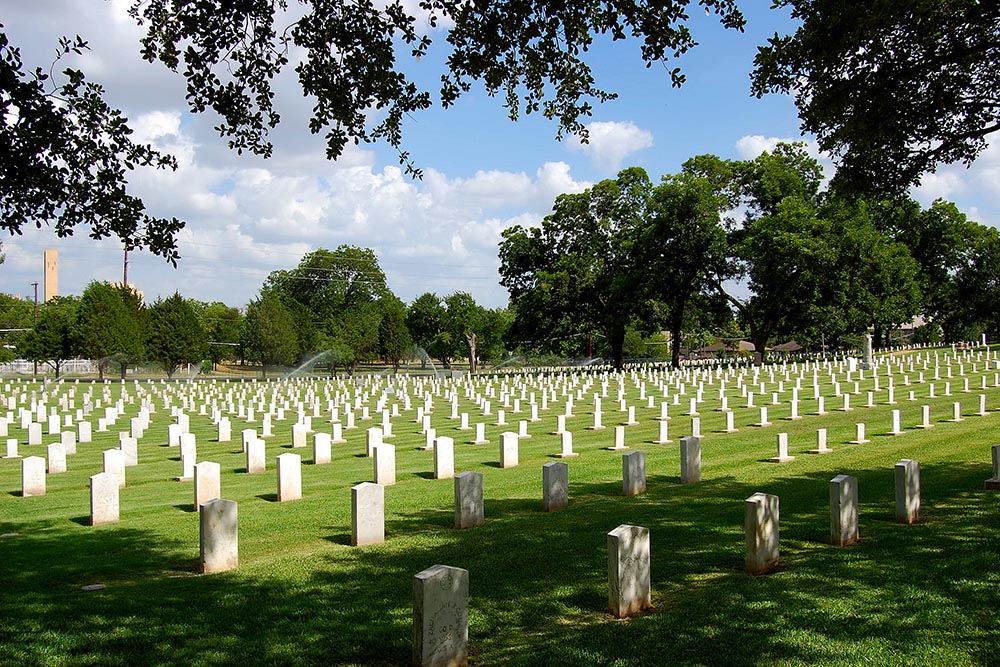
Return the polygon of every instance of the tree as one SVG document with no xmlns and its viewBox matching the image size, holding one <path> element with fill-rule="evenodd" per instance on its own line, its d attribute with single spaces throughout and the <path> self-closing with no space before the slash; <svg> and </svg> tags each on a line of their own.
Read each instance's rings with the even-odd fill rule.
<svg viewBox="0 0 1000 667">
<path fill-rule="evenodd" d="M 220 363 L 227 360 L 236 360 L 241 331 L 243 316 L 237 308 L 230 307 L 220 302 L 214 302 L 210 304 L 204 304 L 197 310 L 202 327 L 206 334 L 208 354 L 213 363 L 213 369 Z"/>
<path fill-rule="evenodd" d="M 877 201 L 873 204 L 858 198 L 847 199 L 833 195 L 822 205 L 820 215 L 830 220 L 837 232 L 832 240 L 838 250 L 835 271 L 827 276 L 828 283 L 832 285 L 831 304 L 823 321 L 825 333 L 834 340 L 841 334 L 860 334 L 871 329 L 875 346 L 887 345 L 890 332 L 910 321 L 920 312 L 921 294 L 919 279 L 920 266 L 913 258 L 908 247 L 880 229 L 879 218 L 896 209 L 893 201 Z"/>
<path fill-rule="evenodd" d="M 774 36 L 756 57 L 752 91 L 758 97 L 771 92 L 794 94 L 804 131 L 816 135 L 821 147 L 838 158 L 836 181 L 857 190 L 900 194 L 941 163 L 970 162 L 986 147 L 986 137 L 1000 128 L 1000 39 L 1000 4 L 975 0 L 909 0 L 870 2 L 844 2 L 837 0 L 779 0 L 775 5 L 791 7 L 793 17 L 803 22 L 793 35 Z"/>
<path fill-rule="evenodd" d="M 149 309 L 149 331 L 146 348 L 148 356 L 162 365 L 170 379 L 182 364 L 201 363 L 207 353 L 206 334 L 199 321 L 195 309 L 176 292 L 165 300 L 157 300 Z"/>
<path fill-rule="evenodd" d="M 628 325 L 648 314 L 648 305 L 638 287 L 644 278 L 635 253 L 636 231 L 644 225 L 652 186 L 646 173 L 641 168 L 630 168 L 620 172 L 617 179 L 603 181 L 582 193 L 560 195 L 540 228 L 512 227 L 504 231 L 500 249 L 501 284 L 509 290 L 516 330 L 527 339 L 536 338 L 542 331 L 550 340 L 599 332 L 605 336 L 616 368 L 622 368 L 624 336 Z"/>
<path fill-rule="evenodd" d="M 295 67 L 303 93 L 316 100 L 309 126 L 312 133 L 325 133 L 328 158 L 337 159 L 349 142 L 384 140 L 399 152 L 400 162 L 417 174 L 401 147 L 403 118 L 433 104 L 430 91 L 421 90 L 405 71 L 407 57 L 415 62 L 432 53 L 431 35 L 420 30 L 420 22 L 447 26 L 447 68 L 440 78 L 439 102 L 447 108 L 479 80 L 491 96 L 500 96 L 512 120 L 523 114 L 539 113 L 558 122 L 558 133 L 582 133 L 594 100 L 606 101 L 615 95 L 598 87 L 584 56 L 598 35 L 620 40 L 629 35 L 641 42 L 642 59 L 650 66 L 683 54 L 696 44 L 688 27 L 687 0 L 647 3 L 625 0 L 591 3 L 556 3 L 507 0 L 486 3 L 440 0 L 411 3 L 358 0 L 334 3 L 306 0 L 300 16 L 288 16 L 287 3 L 262 0 L 223 4 L 178 2 L 174 0 L 144 0 L 133 3 L 132 14 L 148 30 L 142 41 L 142 55 L 175 71 L 183 68 L 190 110 L 198 113 L 210 108 L 223 118 L 217 129 L 233 149 L 270 155 L 268 133 L 280 120 L 273 106 L 272 79 L 289 64 L 288 51 L 294 47 L 301 58 Z M 716 14 L 723 25 L 741 31 L 745 22 L 734 0 L 701 0 L 698 6 Z M 671 68 L 668 74 L 676 87 L 685 80 L 679 68 Z M 373 127 L 371 109 L 380 109 Z"/>
<path fill-rule="evenodd" d="M 444 298 L 445 310 L 443 321 L 444 330 L 449 334 L 448 338 L 454 346 L 450 356 L 457 358 L 464 353 L 469 362 L 470 373 L 476 373 L 478 369 L 479 349 L 478 351 L 479 338 L 483 331 L 485 322 L 485 310 L 477 304 L 471 294 L 464 292 L 456 292 Z"/>
<path fill-rule="evenodd" d="M 48 73 L 42 67 L 26 68 L 17 49 L 0 30 L 0 230 L 19 235 L 25 226 L 53 225 L 58 237 L 71 236 L 79 225 L 89 226 L 89 235 L 96 239 L 117 236 L 128 250 L 144 247 L 175 265 L 178 258 L 175 235 L 185 224 L 179 220 L 150 216 L 140 199 L 128 193 L 126 175 L 137 167 L 176 169 L 175 158 L 131 141 L 132 132 L 121 112 L 105 103 L 103 87 L 88 81 L 82 72 L 68 67 L 58 75 L 51 74 L 59 59 L 70 53 L 81 54 L 88 46 L 80 37 L 59 39 L 56 61 Z"/>
<path fill-rule="evenodd" d="M 445 308 L 440 298 L 435 294 L 427 292 L 421 295 L 414 300 L 407 309 L 406 318 L 406 325 L 413 339 L 415 345 L 422 349 L 426 356 L 437 358 L 444 361 L 440 354 L 441 350 L 435 349 L 435 341 L 442 332 Z M 422 365 L 427 360 L 422 358 Z"/>
<path fill-rule="evenodd" d="M 286 300 L 291 299 L 307 307 L 319 322 L 325 321 L 355 307 L 376 301 L 390 294 L 384 275 L 373 250 L 349 245 L 342 245 L 333 251 L 322 248 L 305 255 L 295 269 L 271 272 L 265 283 L 265 289 L 274 291 Z"/>
<path fill-rule="evenodd" d="M 399 299 L 393 297 L 383 299 L 380 303 L 382 312 L 378 335 L 378 352 L 382 359 L 392 365 L 394 372 L 398 372 L 400 362 L 406 352 L 412 348 L 413 342 L 405 323 L 406 307 Z"/>
<path fill-rule="evenodd" d="M 77 311 L 76 334 L 82 354 L 98 362 L 99 379 L 103 381 L 106 368 L 111 361 L 119 361 L 122 367 L 123 380 L 127 363 L 142 354 L 144 334 L 142 318 L 142 305 L 137 294 L 129 288 L 117 287 L 105 282 L 94 281 L 83 291 Z"/>
<path fill-rule="evenodd" d="M 725 291 L 721 282 L 715 284 L 737 311 L 739 319 L 747 328 L 755 348 L 755 361 L 760 364 L 765 358 L 767 345 L 775 334 L 808 331 L 823 319 L 819 313 L 827 302 L 828 277 L 835 267 L 834 232 L 829 222 L 818 215 L 819 194 L 822 172 L 818 162 L 807 155 L 801 144 L 779 144 L 772 153 L 766 152 L 753 160 L 734 165 L 735 184 L 746 211 L 744 223 L 729 234 L 730 253 L 737 276 L 744 280 L 751 294 L 746 298 L 739 298 Z"/>
<path fill-rule="evenodd" d="M 22 337 L 33 326 L 33 304 L 29 301 L 6 294 L 0 293 L 0 363 L 7 362 L 14 359 L 18 343 Z"/>
<path fill-rule="evenodd" d="M 294 326 L 291 316 L 276 294 L 264 293 L 248 305 L 240 341 L 243 357 L 247 360 L 261 364 L 262 377 L 266 377 L 268 367 L 275 365 L 287 365 L 294 362 L 298 354 Z"/>
<path fill-rule="evenodd" d="M 62 366 L 65 361 L 76 356 L 75 324 L 78 299 L 74 297 L 54 297 L 44 304 L 40 309 L 37 323 L 32 330 L 23 336 L 18 345 L 18 350 L 21 356 L 34 362 L 46 362 L 54 369 L 56 378 L 60 377 Z"/>
<path fill-rule="evenodd" d="M 334 342 L 350 351 L 350 369 L 352 373 L 356 370 L 358 363 L 372 361 L 377 356 L 379 348 L 379 328 L 382 318 L 382 310 L 378 302 L 369 302 L 355 307 L 341 314 L 336 318 L 330 321 L 328 328 L 330 339 Z"/>
<path fill-rule="evenodd" d="M 728 209 L 731 202 L 724 189 L 717 188 L 717 181 L 706 175 L 696 173 L 696 165 L 708 163 L 709 155 L 688 162 L 686 171 L 674 176 L 665 176 L 661 184 L 654 189 L 649 206 L 649 221 L 638 230 L 639 240 L 636 246 L 648 273 L 648 279 L 641 283 L 647 287 L 649 297 L 663 304 L 672 341 L 671 362 L 675 368 L 679 367 L 684 325 L 688 323 L 689 307 L 699 296 L 709 294 L 728 274 L 726 230 L 722 226 L 722 211 Z"/>
</svg>

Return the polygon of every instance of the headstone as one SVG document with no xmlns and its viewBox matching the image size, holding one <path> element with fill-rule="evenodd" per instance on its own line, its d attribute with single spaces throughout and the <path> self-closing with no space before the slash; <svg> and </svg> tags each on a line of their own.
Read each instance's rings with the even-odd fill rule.
<svg viewBox="0 0 1000 667">
<path fill-rule="evenodd" d="M 296 423 L 292 425 L 291 431 L 292 439 L 292 448 L 303 448 L 307 446 L 306 437 L 309 431 L 305 424 Z"/>
<path fill-rule="evenodd" d="M 569 458 L 578 456 L 578 454 L 573 451 L 573 438 L 572 433 L 568 431 L 564 431 L 561 435 L 561 451 L 559 455 L 560 458 Z"/>
<path fill-rule="evenodd" d="M 501 434 L 500 457 L 500 468 L 507 468 L 518 466 L 519 445 L 518 447 L 519 438 L 517 434 L 509 432 L 505 432 Z"/>
<path fill-rule="evenodd" d="M 384 487 L 378 484 L 365 482 L 351 488 L 352 526 L 352 533 L 351 542 L 352 546 L 363 546 L 385 542 L 385 525 Z"/>
<path fill-rule="evenodd" d="M 414 576 L 413 639 L 413 655 L 412 664 L 417 667 L 463 667 L 467 665 L 468 647 L 468 608 L 469 578 L 467 570 L 441 565 L 435 565 Z"/>
<path fill-rule="evenodd" d="M 622 458 L 623 472 L 623 495 L 627 496 L 638 495 L 646 492 L 645 453 L 640 451 L 631 451 L 623 454 Z"/>
<path fill-rule="evenodd" d="M 984 488 L 994 490 L 1000 489 L 1000 444 L 996 444 L 991 447 L 993 473 L 993 477 L 985 481 Z"/>
<path fill-rule="evenodd" d="M 314 465 L 322 465 L 330 463 L 332 454 L 331 439 L 331 435 L 327 433 L 315 433 L 313 437 L 313 461 Z"/>
<path fill-rule="evenodd" d="M 436 439 L 433 450 L 434 452 L 434 479 L 446 479 L 454 477 L 454 443 L 453 438 L 442 436 Z"/>
<path fill-rule="evenodd" d="M 817 430 L 816 435 L 816 448 L 808 451 L 811 454 L 825 454 L 834 451 L 827 447 L 827 428 L 822 428 Z"/>
<path fill-rule="evenodd" d="M 20 458 L 18 451 L 18 440 L 15 438 L 8 438 L 6 441 L 6 453 L 4 458 Z"/>
<path fill-rule="evenodd" d="M 246 448 L 246 467 L 247 473 L 252 474 L 262 473 L 266 471 L 266 444 L 264 440 L 255 438 L 247 443 Z"/>
<path fill-rule="evenodd" d="M 396 471 L 395 446 L 384 444 L 375 447 L 373 457 L 374 482 L 386 486 L 390 486 L 396 484 Z"/>
<path fill-rule="evenodd" d="M 859 537 L 858 518 L 858 485 L 856 477 L 841 474 L 830 480 L 831 543 L 837 546 L 847 546 L 856 543 Z"/>
<path fill-rule="evenodd" d="M 697 483 L 701 481 L 701 438 L 697 436 L 688 436 L 681 439 L 680 443 L 681 469 L 681 483 L 686 484 Z"/>
<path fill-rule="evenodd" d="M 254 429 L 245 429 L 241 431 L 241 436 L 242 450 L 245 452 L 247 449 L 248 444 L 252 441 L 257 439 L 257 431 Z"/>
<path fill-rule="evenodd" d="M 33 422 L 28 425 L 28 445 L 30 446 L 42 444 L 42 425 L 37 422 Z"/>
<path fill-rule="evenodd" d="M 66 454 L 64 446 L 60 443 L 54 443 L 46 446 L 47 462 L 47 470 L 48 474 L 58 474 L 65 473 L 67 469 L 66 464 Z"/>
<path fill-rule="evenodd" d="M 121 438 L 119 448 L 123 453 L 125 467 L 132 467 L 138 465 L 138 456 L 137 441 L 133 438 L 127 436 Z"/>
<path fill-rule="evenodd" d="M 762 574 L 768 572 L 777 564 L 779 557 L 779 496 L 762 493 L 756 493 L 745 500 L 746 571 L 750 574 Z"/>
<path fill-rule="evenodd" d="M 614 446 L 608 448 L 609 450 L 616 451 L 625 450 L 629 448 L 625 444 L 625 427 L 619 425 L 614 427 Z"/>
<path fill-rule="evenodd" d="M 104 472 L 90 476 L 90 522 L 92 526 L 119 522 L 119 490 L 118 477 L 112 473 Z"/>
<path fill-rule="evenodd" d="M 38 456 L 33 456 L 22 459 L 22 497 L 40 496 L 44 496 L 46 491 L 46 462 L 45 458 Z"/>
<path fill-rule="evenodd" d="M 911 524 L 917 522 L 920 517 L 920 474 L 918 461 L 909 459 L 904 459 L 897 462 L 894 467 L 895 479 L 896 520 L 901 523 Z"/>
<path fill-rule="evenodd" d="M 767 459 L 771 462 L 780 463 L 788 462 L 796 459 L 788 454 L 788 433 L 779 433 L 776 440 L 777 452 L 777 456 Z"/>
<path fill-rule="evenodd" d="M 277 463 L 277 502 L 285 502 L 302 498 L 301 461 L 301 455 L 286 452 L 276 457 Z"/>
<path fill-rule="evenodd" d="M 856 423 L 856 436 L 855 440 L 850 441 L 850 444 L 865 444 L 870 442 L 870 440 L 866 439 L 866 428 L 864 423 Z"/>
<path fill-rule="evenodd" d="M 227 417 L 224 417 L 219 420 L 217 427 L 217 435 L 218 442 L 227 442 L 231 441 L 231 423 Z"/>
<path fill-rule="evenodd" d="M 90 422 L 86 422 L 80 421 L 77 425 L 78 434 L 77 439 L 78 443 L 88 443 L 92 442 L 92 426 Z"/>
<path fill-rule="evenodd" d="M 201 505 L 211 500 L 219 499 L 221 494 L 220 467 L 219 463 L 203 461 L 195 464 L 194 489 L 194 501 L 195 511 L 201 511 Z"/>
<path fill-rule="evenodd" d="M 381 428 L 377 427 L 371 427 L 366 430 L 366 452 L 368 457 L 374 456 L 374 449 L 383 443 L 383 432 Z"/>
<path fill-rule="evenodd" d="M 236 569 L 238 565 L 238 502 L 216 498 L 207 501 L 198 508 L 200 512 L 200 569 L 205 574 L 221 572 Z"/>
<path fill-rule="evenodd" d="M 550 462 L 543 465 L 543 511 L 548 512 L 559 511 L 568 505 L 568 465 L 562 462 Z"/>
<path fill-rule="evenodd" d="M 609 590 L 608 605 L 610 613 L 619 619 L 638 613 L 651 606 L 650 569 L 650 538 L 648 528 L 626 524 L 619 526 L 607 534 L 608 554 L 608 574 Z"/>
<path fill-rule="evenodd" d="M 118 481 L 119 488 L 124 488 L 126 481 L 126 475 L 123 452 L 119 449 L 103 450 L 103 472 L 114 475 Z"/>
<path fill-rule="evenodd" d="M 196 439 L 196 435 L 193 433 L 187 432 L 189 433 L 182 433 L 179 439 L 181 456 L 195 456 L 197 452 Z"/>
<path fill-rule="evenodd" d="M 658 437 L 654 444 L 668 444 L 672 442 L 669 438 L 669 421 L 658 421 Z"/>
<path fill-rule="evenodd" d="M 484 524 L 483 478 L 482 474 L 466 471 L 455 475 L 454 483 L 455 527 L 461 529 L 470 528 L 480 526 Z"/>
<path fill-rule="evenodd" d="M 73 455 L 77 453 L 77 447 L 76 432 L 69 430 L 60 431 L 60 441 L 64 449 L 66 455 Z"/>
<path fill-rule="evenodd" d="M 901 428 L 901 415 L 900 410 L 894 408 L 891 412 L 892 428 L 888 435 L 901 435 L 905 432 Z"/>
</svg>

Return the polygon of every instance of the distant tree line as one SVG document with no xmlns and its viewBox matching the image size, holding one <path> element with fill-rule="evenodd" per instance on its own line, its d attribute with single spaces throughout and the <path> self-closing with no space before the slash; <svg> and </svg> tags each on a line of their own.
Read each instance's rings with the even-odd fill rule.
<svg viewBox="0 0 1000 667">
<path fill-rule="evenodd" d="M 144 362 L 158 363 L 170 378 L 183 366 L 211 360 L 213 367 L 226 362 L 258 365 L 264 375 L 272 368 L 301 365 L 354 372 L 361 363 L 385 363 L 397 370 L 404 360 L 421 359 L 424 364 L 435 359 L 446 368 L 463 359 L 474 372 L 482 361 L 498 361 L 505 356 L 504 338 L 510 322 L 505 310 L 483 308 L 465 291 L 443 297 L 426 292 L 407 307 L 388 287 L 373 250 L 343 245 L 334 250 L 320 249 L 305 255 L 295 269 L 272 272 L 244 313 L 231 306 L 182 298 L 178 293 L 147 306 L 133 289 L 93 281 L 81 296 L 58 297 L 38 306 L 37 323 L 31 302 L 0 294 L 0 328 L 4 331 L 0 362 L 19 357 L 51 366 L 58 377 L 66 360 L 81 358 L 96 359 L 100 378 L 112 367 L 124 378 L 129 367 Z"/>
<path fill-rule="evenodd" d="M 506 229 L 500 249 L 501 283 L 511 292 L 512 336 L 556 352 L 580 351 L 583 341 L 598 335 L 619 367 L 627 353 L 630 334 L 670 331 L 673 364 L 679 363 L 681 348 L 692 333 L 725 332 L 751 340 L 761 362 L 768 346 L 780 339 L 837 346 L 870 330 L 878 346 L 889 344 L 889 334 L 921 314 L 930 324 L 921 334 L 929 340 L 957 341 L 1000 330 L 1000 232 L 967 219 L 953 204 L 939 200 L 926 210 L 908 197 L 876 199 L 824 190 L 821 165 L 799 144 L 782 144 L 752 160 L 734 161 L 703 154 L 686 162 L 679 174 L 665 176 L 655 185 L 641 168 L 624 169 L 616 179 L 603 181 L 581 193 L 561 195 L 540 227 Z"/>
</svg>

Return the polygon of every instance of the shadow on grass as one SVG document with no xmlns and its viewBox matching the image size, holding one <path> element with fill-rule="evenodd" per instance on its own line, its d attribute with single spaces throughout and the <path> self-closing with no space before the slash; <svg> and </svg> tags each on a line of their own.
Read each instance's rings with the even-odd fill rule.
<svg viewBox="0 0 1000 667">
<path fill-rule="evenodd" d="M 490 499 L 487 485 L 485 526 L 455 531 L 450 505 L 394 517 L 386 524 L 387 544 L 348 549 L 350 534 L 336 532 L 320 539 L 330 548 L 313 553 L 311 567 L 303 572 L 292 553 L 284 566 L 196 577 L 197 538 L 171 541 L 125 527 L 22 529 L 23 535 L 3 541 L 4 587 L 0 588 L 0 664 L 48 665 L 56 655 L 63 664 L 144 665 L 401 665 L 410 662 L 412 575 L 436 563 L 469 569 L 471 588 L 470 635 L 473 665 L 741 665 L 866 663 L 873 654 L 877 661 L 913 664 L 993 664 L 1000 651 L 1000 630 L 994 614 L 998 604 L 1000 494 L 981 491 L 985 466 L 943 463 L 923 466 L 924 523 L 908 526 L 893 523 L 893 469 L 843 470 L 859 479 L 862 542 L 846 550 L 826 545 L 829 529 L 828 474 L 806 474 L 770 480 L 761 489 L 726 477 L 682 487 L 673 476 L 650 476 L 646 495 L 621 498 L 620 483 L 570 484 L 570 506 L 554 515 L 540 512 L 540 499 Z M 654 611 L 628 620 L 614 621 L 606 613 L 606 533 L 624 522 L 650 528 Z M 743 574 L 743 499 L 760 490 L 781 498 L 782 567 L 776 573 L 756 578 Z M 106 590 L 85 594 L 79 586 L 106 583 Z"/>
</svg>

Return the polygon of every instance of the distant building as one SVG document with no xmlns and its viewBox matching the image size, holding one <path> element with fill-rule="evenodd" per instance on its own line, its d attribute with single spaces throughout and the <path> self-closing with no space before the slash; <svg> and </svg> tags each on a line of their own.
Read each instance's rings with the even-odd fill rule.
<svg viewBox="0 0 1000 667">
<path fill-rule="evenodd" d="M 58 283 L 58 251 L 54 249 L 44 249 L 44 272 L 43 276 L 44 284 L 44 301 L 46 302 L 59 294 Z"/>
</svg>

